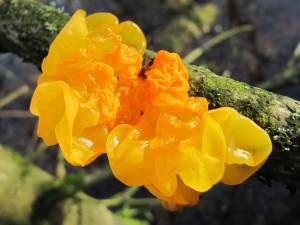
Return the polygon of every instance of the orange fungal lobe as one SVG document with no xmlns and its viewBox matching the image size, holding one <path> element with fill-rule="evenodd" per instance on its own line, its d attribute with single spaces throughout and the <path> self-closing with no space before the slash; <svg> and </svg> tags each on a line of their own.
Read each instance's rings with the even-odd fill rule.
<svg viewBox="0 0 300 225">
<path fill-rule="evenodd" d="M 170 210 L 197 204 L 201 195 L 220 182 L 231 185 L 235 185 L 243 182 L 261 167 L 271 153 L 272 145 L 269 135 L 250 119 L 238 113 L 235 109 L 228 107 L 209 110 L 207 99 L 202 97 L 189 97 L 189 74 L 179 55 L 164 50 L 158 51 L 151 63 L 143 67 L 142 63 L 146 45 L 145 36 L 139 27 L 131 21 L 119 22 L 117 17 L 109 13 L 97 13 L 87 16 L 84 11 L 78 10 L 54 40 L 42 65 L 42 73 L 38 80 L 38 84 L 31 101 L 30 112 L 39 117 L 38 134 L 48 146 L 58 144 L 66 161 L 75 166 L 84 166 L 92 162 L 102 154 L 107 154 L 110 166 L 115 177 L 125 184 L 131 186 L 144 186 L 154 195 L 161 200 L 164 207 Z"/>
</svg>

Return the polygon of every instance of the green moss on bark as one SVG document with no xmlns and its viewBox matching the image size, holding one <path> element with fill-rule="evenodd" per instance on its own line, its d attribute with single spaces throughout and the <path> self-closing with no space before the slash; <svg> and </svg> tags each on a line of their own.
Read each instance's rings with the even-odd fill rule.
<svg viewBox="0 0 300 225">
<path fill-rule="evenodd" d="M 46 54 L 47 54 L 49 45 L 55 36 L 68 19 L 68 15 L 61 10 L 32 0 L 2 0 L 0 3 L 0 50 L 3 52 L 7 51 L 16 53 L 26 61 L 39 65 Z"/>
</svg>

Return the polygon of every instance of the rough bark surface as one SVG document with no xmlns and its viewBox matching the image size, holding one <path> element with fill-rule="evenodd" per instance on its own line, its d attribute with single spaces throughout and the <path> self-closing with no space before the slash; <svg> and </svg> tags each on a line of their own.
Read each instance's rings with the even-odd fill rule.
<svg viewBox="0 0 300 225">
<path fill-rule="evenodd" d="M 32 0 L 0 0 L 0 52 L 13 52 L 25 60 L 39 66 L 43 58 L 47 53 L 49 45 L 55 36 L 66 22 L 68 20 L 69 16 L 61 10 Z"/>
<path fill-rule="evenodd" d="M 190 81 L 191 87 L 190 94 L 194 96 L 204 96 L 209 100 L 211 109 L 222 106 L 230 106 L 235 108 L 241 113 L 256 121 L 260 126 L 267 130 L 271 137 L 274 145 L 274 149 L 270 158 L 260 171 L 260 177 L 267 182 L 273 179 L 284 183 L 291 187 L 298 188 L 300 184 L 300 102 L 287 97 L 268 92 L 231 79 L 218 76 L 207 69 L 203 67 L 187 65 L 190 75 Z M 55 36 L 68 19 L 68 15 L 58 9 L 30 0 L 0 0 L 0 52 L 13 52 L 21 57 L 26 61 L 31 62 L 38 66 L 47 53 L 47 49 Z M 153 57 L 153 52 L 148 51 L 146 55 L 146 59 Z"/>
</svg>

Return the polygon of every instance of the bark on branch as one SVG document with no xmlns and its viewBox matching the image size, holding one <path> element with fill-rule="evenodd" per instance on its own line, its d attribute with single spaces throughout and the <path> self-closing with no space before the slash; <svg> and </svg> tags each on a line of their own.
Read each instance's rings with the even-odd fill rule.
<svg viewBox="0 0 300 225">
<path fill-rule="evenodd" d="M 197 66 L 188 65 L 191 87 L 190 94 L 196 96 L 205 96 L 210 102 L 210 107 L 230 106 L 235 108 L 241 113 L 256 121 L 259 125 L 268 131 L 272 139 L 274 145 L 274 149 L 270 158 L 260 171 L 260 176 L 267 182 L 272 179 L 282 182 L 291 187 L 300 187 L 300 181 L 300 102 L 287 97 L 268 92 L 231 79 L 218 76 L 205 68 Z M 49 45 L 57 33 L 68 19 L 68 15 L 61 10 L 30 0 L 0 0 L 0 51 L 5 52 L 13 52 L 27 61 L 39 66 L 43 58 L 47 53 Z M 147 55 L 148 59 L 152 57 L 153 53 L 148 50 Z"/>
</svg>

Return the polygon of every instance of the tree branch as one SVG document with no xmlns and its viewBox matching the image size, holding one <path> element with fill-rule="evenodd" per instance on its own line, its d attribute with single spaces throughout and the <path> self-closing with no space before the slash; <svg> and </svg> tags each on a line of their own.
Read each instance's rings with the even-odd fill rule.
<svg viewBox="0 0 300 225">
<path fill-rule="evenodd" d="M 270 158 L 260 171 L 260 175 L 267 182 L 272 179 L 282 182 L 291 187 L 300 187 L 300 181 L 300 102 L 287 97 L 268 92 L 231 79 L 218 76 L 207 69 L 203 67 L 187 65 L 190 73 L 190 81 L 191 87 L 190 94 L 194 96 L 204 96 L 209 100 L 211 109 L 222 106 L 230 106 L 235 108 L 241 113 L 256 121 L 260 126 L 267 130 L 271 137 L 274 145 L 274 149 Z M 0 0 L 0 49 L 3 51 L 12 52 L 18 55 L 27 61 L 39 66 L 43 58 L 47 54 L 47 50 L 52 40 L 67 20 L 68 16 L 60 10 L 31 0 Z M 153 57 L 153 52 L 148 51 L 146 55 L 148 59 Z"/>
<path fill-rule="evenodd" d="M 40 67 L 43 57 L 47 54 L 49 45 L 53 39 L 68 19 L 68 15 L 61 10 L 50 6 L 48 6 L 33 0 L 0 0 L 0 52 L 13 52 L 25 60 L 34 64 Z"/>
</svg>

